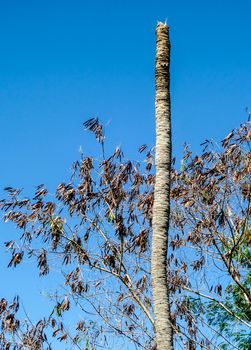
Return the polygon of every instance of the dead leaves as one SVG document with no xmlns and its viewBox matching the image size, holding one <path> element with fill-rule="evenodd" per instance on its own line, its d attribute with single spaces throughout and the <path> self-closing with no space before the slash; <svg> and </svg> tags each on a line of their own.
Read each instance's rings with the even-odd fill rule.
<svg viewBox="0 0 251 350">
<path fill-rule="evenodd" d="M 19 253 L 14 253 L 11 260 L 10 261 L 8 265 L 8 267 L 14 266 L 15 267 L 19 264 L 20 264 L 23 258 L 23 252 L 17 252 Z"/>
</svg>

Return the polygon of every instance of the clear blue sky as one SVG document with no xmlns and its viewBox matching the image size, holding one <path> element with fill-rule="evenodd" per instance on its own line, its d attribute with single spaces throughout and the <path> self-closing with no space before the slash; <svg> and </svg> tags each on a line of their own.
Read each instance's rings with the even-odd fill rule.
<svg viewBox="0 0 251 350">
<path fill-rule="evenodd" d="M 155 27 L 158 20 L 168 20 L 172 45 L 171 56 L 171 84 L 174 154 L 179 156 L 184 142 L 191 144 L 193 149 L 198 150 L 198 145 L 206 138 L 221 140 L 228 131 L 246 119 L 245 107 L 251 107 L 251 92 L 250 88 L 251 74 L 251 0 L 236 1 L 232 0 L 190 1 L 169 0 L 127 1 L 44 0 L 40 1 L 0 0 L 0 40 L 1 44 L 0 67 L 0 140 L 1 188 L 11 185 L 25 187 L 28 194 L 35 184 L 45 183 L 52 190 L 57 183 L 68 179 L 70 164 L 77 158 L 80 144 L 86 152 L 94 152 L 94 143 L 88 134 L 83 131 L 82 123 L 90 117 L 98 115 L 104 123 L 109 123 L 106 130 L 108 147 L 121 145 L 128 156 L 137 159 L 137 147 L 143 143 L 154 145 L 154 79 Z M 1 274 L 9 277 L 9 286 L 2 287 L 2 293 L 26 290 L 21 282 L 13 284 L 11 277 L 3 270 Z M 8 240 L 15 232 L 14 227 L 1 225 L 1 239 Z M 0 247 L 1 266 L 5 266 L 4 249 Z M 40 287 L 35 285 L 34 290 L 38 291 Z"/>
</svg>

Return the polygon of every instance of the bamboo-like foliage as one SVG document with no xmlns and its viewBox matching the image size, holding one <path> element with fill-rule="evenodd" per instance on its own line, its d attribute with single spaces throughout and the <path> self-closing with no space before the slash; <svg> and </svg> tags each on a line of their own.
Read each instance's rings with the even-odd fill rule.
<svg viewBox="0 0 251 350">
<path fill-rule="evenodd" d="M 50 195 L 44 186 L 38 186 L 33 198 L 24 198 L 20 189 L 6 188 L 7 196 L 0 201 L 0 207 L 4 212 L 4 219 L 17 225 L 16 236 L 4 243 L 10 255 L 9 267 L 17 267 L 30 257 L 37 266 L 41 277 L 49 275 L 53 278 L 55 269 L 62 271 L 62 288 L 58 287 L 51 295 L 53 303 L 50 315 L 31 323 L 27 318 L 23 321 L 18 298 L 9 303 L 4 297 L 0 301 L 0 348 L 4 350 L 53 349 L 56 341 L 72 343 L 72 349 L 98 349 L 100 345 L 107 349 L 113 349 L 123 341 L 137 349 L 156 349 L 152 302 L 150 266 L 150 250 L 154 185 L 153 163 L 154 155 L 143 144 L 139 152 L 146 152 L 146 163 L 126 160 L 118 147 L 113 154 L 100 161 L 88 156 L 82 158 L 73 164 L 73 176 L 70 182 L 58 184 L 55 196 Z M 222 142 L 222 148 L 206 140 L 202 154 L 193 156 L 187 147 L 179 170 L 175 165 L 171 173 L 171 224 L 167 275 L 174 332 L 174 347 L 178 350 L 226 349 L 245 349 L 249 341 L 248 335 L 251 328 L 251 299 L 250 292 L 251 242 L 250 238 L 251 190 L 251 132 L 250 123 L 246 123 L 230 133 Z M 88 121 L 89 128 L 100 138 L 101 127 L 96 120 Z M 67 325 L 67 314 L 71 321 L 71 330 Z M 81 317 L 74 315 L 76 308 Z"/>
<path fill-rule="evenodd" d="M 152 225 L 153 230 L 152 243 L 152 249 L 151 268 L 154 308 L 156 334 L 158 350 L 173 350 L 173 330 L 171 320 L 169 294 L 169 289 L 167 283 L 167 256 L 168 236 L 170 216 L 170 197 L 171 175 L 171 123 L 170 100 L 170 74 L 169 72 L 170 56 L 169 30 L 167 24 L 159 23 L 156 29 L 156 67 L 155 71 L 156 87 L 156 97 L 155 101 L 156 115 L 156 172 L 154 192 L 153 218 Z"/>
<path fill-rule="evenodd" d="M 80 160 L 75 162 L 72 167 L 72 177 L 70 182 L 58 184 L 55 195 L 49 195 L 47 188 L 43 185 L 38 186 L 32 199 L 22 198 L 21 190 L 8 187 L 4 189 L 9 196 L 0 202 L 0 207 L 5 211 L 4 220 L 14 222 L 22 232 L 19 242 L 14 239 L 5 243 L 7 249 L 12 255 L 8 267 L 16 267 L 22 263 L 27 255 L 36 259 L 40 277 L 52 274 L 55 269 L 62 271 L 63 290 L 58 289 L 51 297 L 55 306 L 50 315 L 40 325 L 41 332 L 33 334 L 32 327 L 28 327 L 31 343 L 46 344 L 45 330 L 52 335 L 50 339 L 56 338 L 60 341 L 68 341 L 73 343 L 76 349 L 84 348 L 79 342 L 84 338 L 92 338 L 92 349 L 98 345 L 108 348 L 114 348 L 111 334 L 144 349 L 148 349 L 155 344 L 154 338 L 150 283 L 149 237 L 151 233 L 151 211 L 153 199 L 153 155 L 150 149 L 146 151 L 144 172 L 139 163 L 125 159 L 121 148 L 116 148 L 112 154 L 102 159 L 82 155 Z M 1 347 L 7 350 L 9 344 L 23 350 L 24 343 L 20 334 L 27 334 L 26 325 L 16 321 L 15 314 L 12 310 L 4 298 L 2 311 L 0 306 L 0 317 L 3 322 L 2 335 L 5 339 Z M 64 314 L 76 308 L 80 309 L 84 318 L 75 321 L 75 334 L 70 336 L 63 320 Z M 84 123 L 85 127 L 95 134 L 97 141 L 103 145 L 104 138 L 102 125 L 94 118 Z M 3 324 L 8 323 L 11 315 L 12 338 L 6 330 L 11 329 Z M 140 149 L 141 154 L 147 149 L 144 145 Z M 50 341 L 47 349 L 52 348 Z M 89 321 L 85 319 L 86 314 Z"/>
</svg>

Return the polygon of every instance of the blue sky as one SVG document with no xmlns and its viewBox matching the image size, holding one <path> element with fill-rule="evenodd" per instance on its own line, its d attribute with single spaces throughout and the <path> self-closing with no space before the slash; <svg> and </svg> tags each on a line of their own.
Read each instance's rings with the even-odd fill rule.
<svg viewBox="0 0 251 350">
<path fill-rule="evenodd" d="M 89 135 L 83 131 L 82 123 L 88 118 L 97 116 L 106 124 L 107 146 L 109 150 L 120 144 L 128 156 L 137 159 L 137 147 L 144 143 L 154 145 L 154 79 L 155 27 L 158 20 L 168 20 L 172 45 L 171 54 L 171 85 L 174 155 L 179 157 L 184 141 L 188 142 L 195 151 L 205 138 L 221 140 L 229 131 L 247 118 L 246 107 L 251 107 L 250 79 L 251 75 L 251 28 L 250 24 L 251 4 L 249 0 L 236 1 L 230 0 L 192 1 L 178 0 L 122 1 L 48 0 L 40 1 L 0 0 L 0 40 L 1 44 L 0 67 L 0 134 L 1 146 L 0 155 L 1 173 L 0 188 L 11 185 L 25 188 L 27 193 L 31 192 L 36 184 L 45 183 L 52 191 L 56 184 L 69 178 L 69 169 L 72 161 L 78 158 L 79 146 L 83 147 L 85 153 L 93 153 L 96 147 Z M 13 278 L 2 269 L 1 275 L 9 279 L 8 286 L 1 287 L 3 292 L 26 291 L 23 283 L 13 284 Z M 6 240 L 15 235 L 15 227 L 1 225 L 1 239 Z M 4 249 L 0 247 L 1 266 L 5 266 Z M 42 290 L 37 279 L 33 286 L 34 291 Z M 16 283 L 19 275 L 13 271 Z M 24 274 L 28 272 L 28 268 L 21 268 Z"/>
<path fill-rule="evenodd" d="M 27 187 L 42 182 L 55 184 L 59 181 L 66 178 L 71 161 L 77 157 L 80 143 L 86 151 L 92 152 L 89 136 L 83 132 L 82 122 L 92 116 L 98 115 L 104 123 L 110 122 L 106 132 L 109 146 L 121 144 L 129 156 L 137 157 L 136 150 L 140 143 L 154 144 L 154 81 L 155 27 L 157 20 L 168 20 L 172 45 L 171 77 L 173 124 L 174 154 L 179 153 L 182 145 L 187 140 L 194 148 L 206 138 L 220 139 L 232 128 L 245 118 L 245 107 L 250 106 L 251 93 L 249 88 L 251 69 L 250 19 L 251 7 L 250 1 L 187 1 L 55 1 L 17 1 L 0 1 L 0 33 L 1 39 L 0 74 L 0 94 L 1 146 L 0 161 L 2 166 L 1 185 L 5 186 L 10 184 Z"/>
</svg>

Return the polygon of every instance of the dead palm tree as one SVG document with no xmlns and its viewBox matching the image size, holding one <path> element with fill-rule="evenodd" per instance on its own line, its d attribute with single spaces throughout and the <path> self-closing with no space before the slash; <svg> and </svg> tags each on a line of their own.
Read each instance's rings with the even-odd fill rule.
<svg viewBox="0 0 251 350">
<path fill-rule="evenodd" d="M 155 69 L 156 91 L 155 105 L 156 115 L 156 176 L 154 192 L 153 220 L 152 225 L 153 230 L 152 245 L 152 256 L 151 265 L 153 296 L 154 303 L 155 323 L 157 346 L 158 350 L 173 350 L 173 330 L 171 322 L 171 318 L 169 296 L 169 291 L 167 283 L 167 255 L 170 207 L 170 191 L 171 169 L 171 124 L 170 101 L 170 75 L 169 71 L 170 55 L 169 30 L 168 25 L 159 22 L 156 29 L 156 64 Z"/>
</svg>

